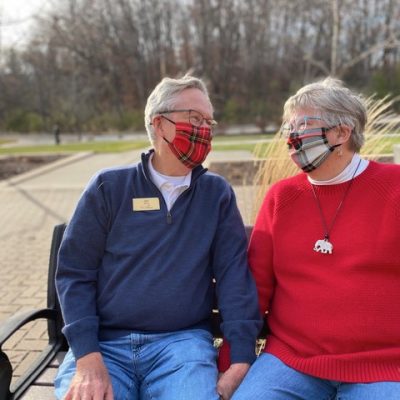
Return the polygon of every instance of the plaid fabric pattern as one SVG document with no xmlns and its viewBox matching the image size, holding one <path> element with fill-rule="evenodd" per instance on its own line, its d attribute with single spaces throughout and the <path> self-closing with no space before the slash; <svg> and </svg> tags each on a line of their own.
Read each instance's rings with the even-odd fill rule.
<svg viewBox="0 0 400 400">
<path fill-rule="evenodd" d="M 168 143 L 171 150 L 180 161 L 187 167 L 191 169 L 201 164 L 206 158 L 211 149 L 211 143 L 212 137 L 210 128 L 206 126 L 197 127 L 189 123 L 181 122 L 176 122 L 176 134 L 174 140 Z"/>
<path fill-rule="evenodd" d="M 315 128 L 302 131 L 302 133 L 294 132 L 291 133 L 287 141 L 289 149 L 295 148 L 295 150 L 291 155 L 292 160 L 305 172 L 310 172 L 314 170 L 323 163 L 336 146 L 330 146 L 325 134 L 321 128 Z"/>
</svg>

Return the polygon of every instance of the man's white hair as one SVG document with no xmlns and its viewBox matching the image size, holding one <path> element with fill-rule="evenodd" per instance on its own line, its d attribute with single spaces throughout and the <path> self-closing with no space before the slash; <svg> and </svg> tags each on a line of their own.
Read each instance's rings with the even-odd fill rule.
<svg viewBox="0 0 400 400">
<path fill-rule="evenodd" d="M 321 118 L 331 126 L 340 124 L 348 126 L 352 128 L 352 132 L 350 138 L 351 149 L 358 153 L 364 143 L 364 130 L 367 119 L 367 114 L 364 99 L 360 96 L 344 86 L 340 80 L 329 77 L 321 81 L 309 84 L 299 89 L 297 93 L 289 98 L 284 105 L 283 121 L 287 123 L 295 111 L 304 108 L 312 108 L 319 112 Z"/>
<path fill-rule="evenodd" d="M 204 93 L 209 99 L 209 95 L 206 86 L 202 80 L 198 78 L 188 75 L 186 75 L 181 78 L 175 79 L 167 77 L 162 79 L 160 83 L 157 85 L 147 99 L 144 118 L 146 130 L 151 143 L 153 143 L 155 139 L 154 130 L 153 126 L 151 125 L 152 119 L 158 113 L 162 111 L 172 111 L 175 106 L 177 96 L 183 91 L 187 89 L 194 88 L 198 89 Z"/>
</svg>

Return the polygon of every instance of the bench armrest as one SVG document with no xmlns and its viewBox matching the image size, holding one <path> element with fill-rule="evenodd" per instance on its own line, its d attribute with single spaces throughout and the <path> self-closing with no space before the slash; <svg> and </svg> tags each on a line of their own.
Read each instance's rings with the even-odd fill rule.
<svg viewBox="0 0 400 400">
<path fill-rule="evenodd" d="M 44 309 L 34 310 L 30 310 L 23 312 L 17 314 L 9 318 L 0 325 L 0 349 L 3 344 L 17 331 L 23 326 L 32 321 L 39 319 L 48 319 L 54 320 L 56 317 L 56 311 L 51 309 L 46 308 Z"/>
<path fill-rule="evenodd" d="M 41 353 L 35 361 L 19 379 L 15 385 L 15 390 L 11 391 L 10 385 L 13 371 L 12 366 L 7 355 L 2 349 L 3 344 L 15 333 L 23 326 L 32 321 L 39 319 L 45 319 L 49 321 L 55 321 L 57 318 L 57 311 L 53 309 L 45 308 L 37 310 L 31 310 L 19 313 L 9 318 L 0 325 L 0 400 L 17 399 L 30 384 L 38 377 L 58 351 L 62 345 L 61 341 L 56 341 L 49 338 L 49 344 Z"/>
</svg>

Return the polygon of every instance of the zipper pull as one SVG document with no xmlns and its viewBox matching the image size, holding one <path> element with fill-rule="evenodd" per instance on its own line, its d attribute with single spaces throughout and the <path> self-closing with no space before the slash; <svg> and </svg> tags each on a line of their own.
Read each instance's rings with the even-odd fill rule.
<svg viewBox="0 0 400 400">
<path fill-rule="evenodd" d="M 172 224 L 172 216 L 170 212 L 171 211 L 168 211 L 167 216 L 167 224 Z"/>
</svg>

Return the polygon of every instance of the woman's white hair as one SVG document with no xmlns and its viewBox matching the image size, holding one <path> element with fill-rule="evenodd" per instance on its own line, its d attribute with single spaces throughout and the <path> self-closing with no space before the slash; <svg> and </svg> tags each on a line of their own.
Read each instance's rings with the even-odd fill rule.
<svg viewBox="0 0 400 400">
<path fill-rule="evenodd" d="M 167 77 L 162 79 L 161 81 L 154 89 L 147 99 L 144 118 L 146 130 L 152 144 L 155 140 L 154 129 L 152 125 L 151 125 L 153 117 L 162 111 L 172 111 L 175 105 L 177 96 L 183 91 L 187 89 L 194 88 L 198 89 L 204 93 L 209 99 L 209 95 L 205 84 L 201 79 L 188 75 L 186 75 L 181 78 L 175 79 Z"/>
<path fill-rule="evenodd" d="M 359 152 L 364 143 L 364 130 L 367 119 L 367 113 L 365 103 L 363 97 L 346 88 L 340 80 L 329 77 L 324 80 L 309 84 L 298 90 L 296 94 L 290 97 L 286 102 L 284 106 L 283 121 L 288 122 L 295 111 L 304 108 L 312 108 L 319 112 L 319 116 L 331 126 L 340 124 L 348 126 L 352 128 L 352 133 L 350 137 L 350 144 L 353 151 Z"/>
</svg>

